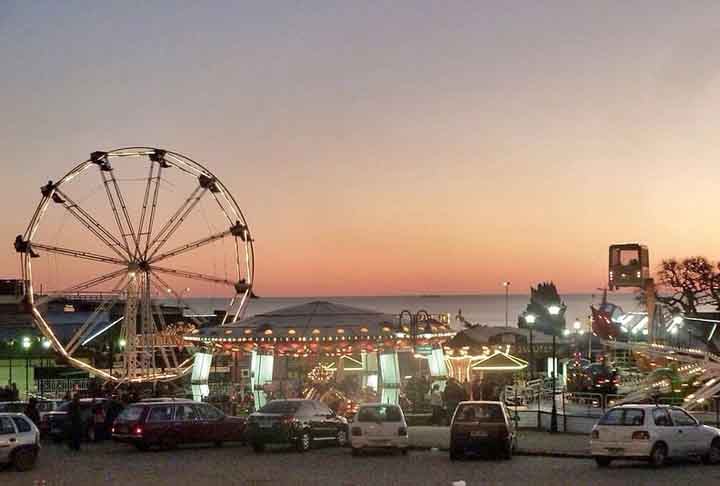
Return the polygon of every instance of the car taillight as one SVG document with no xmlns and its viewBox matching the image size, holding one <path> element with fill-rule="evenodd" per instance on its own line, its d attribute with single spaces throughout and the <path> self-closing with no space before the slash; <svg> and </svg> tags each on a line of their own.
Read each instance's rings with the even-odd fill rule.
<svg viewBox="0 0 720 486">
<path fill-rule="evenodd" d="M 111 429 L 111 433 L 115 434 L 113 433 L 115 433 L 115 428 L 114 425 Z"/>
<path fill-rule="evenodd" d="M 401 436 L 407 436 L 407 429 L 404 427 L 399 427 L 398 431 L 398 435 Z"/>
<path fill-rule="evenodd" d="M 133 434 L 139 436 L 141 436 L 143 432 L 143 431 L 142 427 L 138 426 L 136 426 L 133 430 Z"/>
<path fill-rule="evenodd" d="M 632 435 L 632 440 L 648 440 L 650 439 L 649 432 L 645 431 L 634 431 Z"/>
<path fill-rule="evenodd" d="M 352 427 L 351 432 L 352 436 L 362 436 L 362 429 L 359 427 Z"/>
<path fill-rule="evenodd" d="M 599 431 L 597 430 L 593 430 L 591 434 L 591 438 L 594 439 L 599 439 Z"/>
</svg>

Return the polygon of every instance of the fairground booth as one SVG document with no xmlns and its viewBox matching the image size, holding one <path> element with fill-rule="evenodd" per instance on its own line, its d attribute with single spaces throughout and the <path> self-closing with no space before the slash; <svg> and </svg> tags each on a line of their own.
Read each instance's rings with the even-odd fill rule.
<svg viewBox="0 0 720 486">
<path fill-rule="evenodd" d="M 317 397 L 321 393 L 338 393 L 356 401 L 380 400 L 389 403 L 398 403 L 404 380 L 421 375 L 443 379 L 447 374 L 442 344 L 453 335 L 446 316 L 431 316 L 426 313 L 408 314 L 409 320 L 402 315 L 394 315 L 322 301 L 317 301 L 256 315 L 237 322 L 198 330 L 185 339 L 202 350 L 196 354 L 196 369 L 192 379 L 196 385 L 207 379 L 211 361 L 227 360 L 233 383 L 243 382 L 253 393 L 255 407 L 261 406 L 271 397 Z"/>
</svg>

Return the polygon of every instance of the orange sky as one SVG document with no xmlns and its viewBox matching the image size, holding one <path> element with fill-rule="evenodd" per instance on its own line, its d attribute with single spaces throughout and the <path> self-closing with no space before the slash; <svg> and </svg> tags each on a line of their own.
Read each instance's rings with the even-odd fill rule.
<svg viewBox="0 0 720 486">
<path fill-rule="evenodd" d="M 0 17 L 0 61 L 7 75 L 0 95 L 3 117 L 1 166 L 4 170 L 2 205 L 0 268 L 5 275 L 15 275 L 19 264 L 10 244 L 32 215 L 41 183 L 59 176 L 94 150 L 139 144 L 175 149 L 205 163 L 227 184 L 246 214 L 256 240 L 256 289 L 260 295 L 348 295 L 503 291 L 500 282 L 510 280 L 518 293 L 540 280 L 555 280 L 563 293 L 591 291 L 605 283 L 608 244 L 637 240 L 649 245 L 654 265 L 663 257 L 701 254 L 715 259 L 719 234 L 714 225 L 720 150 L 715 142 L 720 124 L 720 87 L 717 82 L 716 4 L 661 2 L 586 6 L 554 1 L 543 7 L 521 3 L 493 6 L 473 3 L 446 8 L 432 1 L 389 6 L 369 3 L 343 7 L 258 6 L 247 8 L 141 6 L 131 15 L 119 6 L 13 6 Z M 152 28 L 160 19 L 186 26 L 182 31 Z"/>
</svg>

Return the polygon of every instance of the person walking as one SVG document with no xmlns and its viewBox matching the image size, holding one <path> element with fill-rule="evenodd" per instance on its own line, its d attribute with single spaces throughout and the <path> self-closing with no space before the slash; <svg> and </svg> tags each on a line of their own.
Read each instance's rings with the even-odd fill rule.
<svg viewBox="0 0 720 486">
<path fill-rule="evenodd" d="M 443 399 L 442 394 L 439 389 L 439 385 L 435 384 L 432 388 L 430 395 L 430 403 L 432 411 L 431 423 L 434 425 L 442 425 L 442 415 Z"/>
<path fill-rule="evenodd" d="M 40 417 L 39 412 L 37 408 L 37 399 L 34 397 L 30 398 L 26 407 L 23 413 L 34 423 L 36 427 L 40 428 Z"/>
<path fill-rule="evenodd" d="M 72 450 L 76 451 L 80 451 L 80 444 L 82 436 L 82 422 L 79 398 L 76 394 L 71 402 L 68 412 L 69 416 L 69 438 L 70 440 L 69 445 Z"/>
</svg>

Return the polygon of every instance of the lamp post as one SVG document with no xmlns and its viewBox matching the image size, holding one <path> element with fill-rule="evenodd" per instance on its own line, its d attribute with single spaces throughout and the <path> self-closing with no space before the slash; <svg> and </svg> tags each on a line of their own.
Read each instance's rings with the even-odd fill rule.
<svg viewBox="0 0 720 486">
<path fill-rule="evenodd" d="M 509 281 L 505 281 L 504 280 L 503 285 L 505 289 L 505 327 L 507 328 L 509 325 L 509 290 L 511 282 Z"/>
<path fill-rule="evenodd" d="M 553 329 L 552 336 L 552 356 L 553 369 L 551 377 L 552 379 L 552 400 L 551 423 L 550 429 L 551 433 L 555 433 L 558 431 L 557 422 L 556 391 L 557 362 L 556 339 L 556 333 Z M 548 306 L 547 310 L 551 317 L 554 317 L 559 315 L 562 309 L 559 305 L 555 304 Z"/>
<path fill-rule="evenodd" d="M 29 389 L 30 391 L 29 382 L 29 359 L 28 354 L 32 344 L 31 342 L 31 338 L 26 336 L 22 340 L 22 346 L 25 353 L 25 365 L 26 363 L 25 370 L 25 390 L 26 398 L 29 397 Z"/>
<path fill-rule="evenodd" d="M 533 334 L 533 328 L 536 321 L 536 316 L 530 313 L 525 315 L 524 318 L 529 330 L 529 350 L 530 372 L 530 376 L 531 380 L 534 379 L 534 371 L 535 365 L 534 361 Z"/>
</svg>

